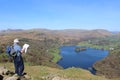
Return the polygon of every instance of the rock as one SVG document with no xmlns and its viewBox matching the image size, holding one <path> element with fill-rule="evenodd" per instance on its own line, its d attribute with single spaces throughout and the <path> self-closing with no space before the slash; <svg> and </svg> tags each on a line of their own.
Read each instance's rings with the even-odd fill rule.
<svg viewBox="0 0 120 80">
<path fill-rule="evenodd" d="M 4 75 L 2 80 L 5 80 L 11 76 L 8 76 Z"/>
<path fill-rule="evenodd" d="M 65 79 L 58 76 L 55 77 L 51 80 L 68 80 L 70 79 Z"/>
<path fill-rule="evenodd" d="M 43 76 L 42 79 L 48 80 L 53 80 L 51 79 L 55 77 L 59 75 L 57 74 L 50 74 L 46 76 Z"/>
<path fill-rule="evenodd" d="M 42 79 L 47 80 L 71 80 L 69 79 L 65 79 L 59 76 L 59 74 L 49 74 L 49 75 L 42 77 Z"/>
<path fill-rule="evenodd" d="M 11 71 L 10 71 L 4 67 L 0 67 L 0 80 L 31 80 L 31 78 L 28 74 L 27 76 L 27 73 L 24 73 L 24 75 L 19 77 L 19 76 L 14 75 L 15 73 Z"/>
<path fill-rule="evenodd" d="M 0 75 L 7 75 L 9 72 L 9 70 L 4 67 L 0 67 Z"/>
<path fill-rule="evenodd" d="M 24 75 L 24 76 L 27 80 L 31 79 L 31 77 L 27 75 Z"/>
<path fill-rule="evenodd" d="M 18 80 L 18 77 L 12 77 L 14 76 L 10 77 L 9 77 L 6 79 L 4 80 Z"/>
<path fill-rule="evenodd" d="M 1 74 L 0 76 L 0 80 L 3 80 L 3 76 Z"/>
<path fill-rule="evenodd" d="M 55 77 L 51 80 L 61 80 L 61 78 L 59 77 Z"/>
</svg>

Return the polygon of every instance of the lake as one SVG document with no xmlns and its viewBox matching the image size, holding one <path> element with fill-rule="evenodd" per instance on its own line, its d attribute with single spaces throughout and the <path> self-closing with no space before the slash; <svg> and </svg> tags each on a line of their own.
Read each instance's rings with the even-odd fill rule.
<svg viewBox="0 0 120 80">
<path fill-rule="evenodd" d="M 61 66 L 65 69 L 70 67 L 74 67 L 86 69 L 93 73 L 94 75 L 95 73 L 95 71 L 92 67 L 95 62 L 99 60 L 101 60 L 107 56 L 109 52 L 110 51 L 105 50 L 101 50 L 92 48 L 88 48 L 84 51 L 77 52 L 76 53 L 75 48 L 79 46 L 63 46 L 61 47 L 60 48 L 60 54 L 62 58 L 62 59 L 57 62 L 57 64 Z"/>
</svg>

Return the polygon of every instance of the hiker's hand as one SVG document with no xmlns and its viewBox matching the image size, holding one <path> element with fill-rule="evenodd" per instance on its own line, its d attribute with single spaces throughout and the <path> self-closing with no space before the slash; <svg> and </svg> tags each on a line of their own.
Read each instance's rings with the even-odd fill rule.
<svg viewBox="0 0 120 80">
<path fill-rule="evenodd" d="M 23 49 L 22 48 L 21 53 L 24 53 L 25 51 L 25 49 Z"/>
</svg>

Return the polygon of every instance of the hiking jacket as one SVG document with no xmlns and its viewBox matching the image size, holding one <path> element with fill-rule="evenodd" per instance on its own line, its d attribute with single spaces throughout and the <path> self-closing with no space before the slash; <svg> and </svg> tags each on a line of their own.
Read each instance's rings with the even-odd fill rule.
<svg viewBox="0 0 120 80">
<path fill-rule="evenodd" d="M 13 46 L 14 46 L 14 50 L 17 52 L 17 56 L 20 56 L 21 54 L 21 50 L 22 50 L 21 46 L 15 43 Z"/>
</svg>

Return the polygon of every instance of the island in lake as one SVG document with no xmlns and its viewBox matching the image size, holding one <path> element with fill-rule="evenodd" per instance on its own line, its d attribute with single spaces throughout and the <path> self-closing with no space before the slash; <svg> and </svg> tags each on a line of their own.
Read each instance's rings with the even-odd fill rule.
<svg viewBox="0 0 120 80">
<path fill-rule="evenodd" d="M 85 51 L 86 49 L 86 47 L 77 47 L 76 49 L 75 47 L 75 52 Z"/>
</svg>

